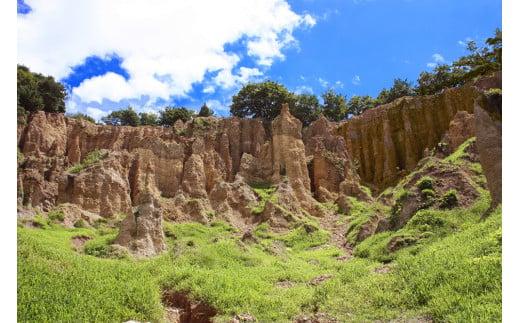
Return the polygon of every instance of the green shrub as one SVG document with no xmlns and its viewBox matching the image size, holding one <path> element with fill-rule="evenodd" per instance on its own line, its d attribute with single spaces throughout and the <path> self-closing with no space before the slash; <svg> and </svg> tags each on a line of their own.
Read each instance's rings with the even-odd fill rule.
<svg viewBox="0 0 520 323">
<path fill-rule="evenodd" d="M 78 173 L 90 166 L 107 157 L 108 153 L 107 152 L 103 152 L 100 150 L 94 150 L 87 155 L 82 162 L 77 164 L 73 166 L 68 169 L 68 172 L 73 173 Z"/>
<path fill-rule="evenodd" d="M 62 210 L 51 210 L 47 215 L 49 219 L 50 220 L 54 222 L 62 222 L 64 219 L 64 214 Z"/>
<path fill-rule="evenodd" d="M 435 196 L 435 192 L 431 189 L 423 189 L 421 192 L 422 197 L 426 199 L 429 198 L 433 197 Z"/>
<path fill-rule="evenodd" d="M 425 176 L 421 178 L 416 184 L 419 190 L 432 189 L 433 189 L 433 185 L 434 181 L 431 177 L 427 176 Z"/>
<path fill-rule="evenodd" d="M 78 219 L 78 220 L 74 222 L 74 227 L 77 228 L 85 228 L 86 226 L 85 221 L 82 219 Z"/>
<path fill-rule="evenodd" d="M 49 219 L 44 216 L 45 215 L 40 214 L 36 214 L 32 219 L 33 224 L 38 227 L 45 229 L 50 227 L 49 223 Z"/>
<path fill-rule="evenodd" d="M 441 208 L 445 208 L 449 209 L 455 207 L 458 203 L 458 195 L 456 190 L 454 189 L 450 189 L 441 197 L 440 206 Z"/>
<path fill-rule="evenodd" d="M 257 204 L 251 207 L 251 211 L 254 215 L 258 215 L 262 213 L 265 209 L 266 204 L 268 201 L 273 203 L 277 203 L 278 198 L 276 194 L 276 187 L 268 186 L 268 184 L 259 184 L 252 186 L 253 190 L 256 194 L 258 196 L 259 200 Z"/>
<path fill-rule="evenodd" d="M 86 243 L 84 247 L 84 253 L 93 256 L 101 258 L 126 259 L 130 257 L 127 250 L 122 247 L 118 246 L 112 244 L 115 238 L 115 233 L 95 239 L 91 240 Z"/>
</svg>

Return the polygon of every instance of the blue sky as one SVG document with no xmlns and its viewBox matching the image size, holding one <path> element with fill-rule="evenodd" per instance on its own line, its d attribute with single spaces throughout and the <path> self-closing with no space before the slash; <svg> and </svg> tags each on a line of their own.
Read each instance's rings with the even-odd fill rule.
<svg viewBox="0 0 520 323">
<path fill-rule="evenodd" d="M 428 70 L 437 63 L 449 62 L 465 54 L 464 41 L 471 39 L 481 43 L 501 24 L 501 0 L 313 0 L 285 1 L 281 0 L 229 2 L 229 8 L 223 1 L 221 7 L 208 8 L 210 3 L 198 3 L 189 8 L 172 0 L 151 9 L 145 3 L 129 7 L 117 0 L 108 5 L 102 0 L 78 1 L 72 5 L 65 0 L 37 0 L 22 2 L 18 0 L 19 62 L 36 71 L 52 75 L 64 82 L 71 93 L 66 108 L 71 112 L 84 112 L 98 118 L 115 109 L 131 105 L 142 111 L 155 111 L 167 105 L 182 106 L 197 109 L 206 101 L 221 115 L 227 115 L 231 97 L 245 82 L 269 79 L 280 82 L 293 91 L 319 94 L 331 87 L 346 95 L 376 95 L 384 87 L 389 87 L 393 79 L 399 77 L 414 81 L 421 71 Z M 111 11 L 122 17 L 115 19 Z"/>
</svg>

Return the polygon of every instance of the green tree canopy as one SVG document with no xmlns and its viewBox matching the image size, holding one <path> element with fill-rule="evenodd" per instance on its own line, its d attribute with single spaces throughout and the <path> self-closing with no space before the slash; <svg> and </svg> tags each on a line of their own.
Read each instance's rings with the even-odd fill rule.
<svg viewBox="0 0 520 323">
<path fill-rule="evenodd" d="M 96 123 L 95 119 L 88 115 L 81 113 L 77 112 L 79 113 L 72 114 L 67 116 L 70 118 L 81 120 L 85 120 L 92 123 Z"/>
<path fill-rule="evenodd" d="M 214 113 L 213 110 L 208 107 L 206 103 L 204 103 L 200 110 L 198 114 L 198 116 L 202 117 L 206 117 L 213 116 Z"/>
<path fill-rule="evenodd" d="M 378 101 L 370 96 L 364 95 L 366 96 L 354 96 L 348 101 L 347 106 L 347 113 L 350 115 L 355 116 L 359 115 L 365 111 L 369 109 L 375 108 L 378 104 Z"/>
<path fill-rule="evenodd" d="M 138 115 L 133 108 L 129 106 L 128 108 L 112 112 L 107 116 L 102 118 L 103 122 L 108 125 L 135 126 L 140 126 L 140 119 Z"/>
<path fill-rule="evenodd" d="M 246 85 L 232 98 L 231 115 L 243 118 L 249 117 L 256 118 L 260 118 L 266 121 L 274 119 L 279 113 L 283 103 L 288 103 L 291 109 L 294 108 L 294 103 L 295 99 L 293 94 L 286 89 L 283 85 L 273 81 L 267 81 L 259 83 L 251 83 Z"/>
<path fill-rule="evenodd" d="M 160 117 L 159 124 L 166 126 L 172 126 L 179 119 L 185 122 L 189 120 L 193 117 L 193 111 L 182 107 L 177 108 L 171 107 L 167 107 L 162 111 L 160 113 Z"/>
<path fill-rule="evenodd" d="M 398 78 L 394 80 L 393 86 L 389 90 L 383 89 L 378 96 L 377 100 L 382 104 L 389 103 L 399 98 L 406 96 L 412 96 L 416 95 L 416 93 L 412 83 L 405 79 Z"/>
<path fill-rule="evenodd" d="M 311 94 L 304 93 L 295 96 L 294 106 L 290 110 L 292 114 L 302 122 L 303 126 L 307 126 L 318 118 L 321 111 L 321 107 L 318 99 L 315 95 Z"/>
<path fill-rule="evenodd" d="M 158 119 L 158 115 L 152 112 L 143 112 L 139 113 L 140 124 L 144 126 L 151 126 L 158 125 L 159 121 Z"/>
<path fill-rule="evenodd" d="M 334 90 L 330 89 L 322 94 L 323 101 L 324 101 L 322 110 L 325 117 L 332 121 L 339 121 L 343 120 L 346 116 L 347 112 L 347 101 L 345 96 L 341 94 L 337 93 Z"/>
<path fill-rule="evenodd" d="M 458 59 L 450 65 L 445 64 L 437 66 L 432 72 L 422 72 L 417 81 L 417 93 L 421 95 L 428 95 L 438 93 L 447 88 L 459 86 L 481 75 L 487 75 L 493 72 L 501 70 L 502 66 L 502 34 L 501 29 L 496 29 L 494 36 L 487 39 L 483 47 L 479 48 L 474 40 L 467 43 L 467 50 L 469 54 Z"/>
<path fill-rule="evenodd" d="M 31 72 L 27 67 L 21 65 L 17 65 L 17 98 L 19 110 L 21 112 L 26 111 L 33 112 L 42 110 L 48 112 L 65 112 L 65 105 L 66 91 L 64 87 L 61 83 L 55 81 L 53 77 Z"/>
</svg>

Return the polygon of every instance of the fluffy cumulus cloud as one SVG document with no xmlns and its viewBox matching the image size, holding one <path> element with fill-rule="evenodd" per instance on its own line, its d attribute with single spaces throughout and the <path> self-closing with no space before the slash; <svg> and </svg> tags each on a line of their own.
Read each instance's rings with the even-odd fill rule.
<svg viewBox="0 0 520 323">
<path fill-rule="evenodd" d="M 297 44 L 292 32 L 297 28 L 311 27 L 317 22 L 310 14 L 296 14 L 285 0 L 229 0 L 215 1 L 193 0 L 154 0 L 150 1 L 102 0 L 25 0 L 32 10 L 18 19 L 18 61 L 35 71 L 52 75 L 60 80 L 72 73 L 72 67 L 82 64 L 90 56 L 109 57 L 115 53 L 123 60 L 121 65 L 128 73 L 129 77 L 125 78 L 118 74 L 110 72 L 84 80 L 72 93 L 83 101 L 102 103 L 104 98 L 115 102 L 125 99 L 138 99 L 144 96 L 154 99 L 168 100 L 174 97 L 184 97 L 192 90 L 194 83 L 205 82 L 204 93 L 215 93 L 216 87 L 229 88 L 262 76 L 263 72 L 276 60 L 284 60 L 283 49 Z M 245 50 L 255 66 L 241 66 L 242 56 L 225 48 L 225 44 L 240 42 L 244 44 Z M 92 110 L 93 115 L 101 116 L 99 112 Z"/>
<path fill-rule="evenodd" d="M 440 64 L 445 63 L 445 59 L 441 54 L 437 53 L 436 53 L 432 55 L 433 62 L 431 62 L 427 63 L 427 67 L 431 68 L 435 68 L 436 66 Z"/>
</svg>

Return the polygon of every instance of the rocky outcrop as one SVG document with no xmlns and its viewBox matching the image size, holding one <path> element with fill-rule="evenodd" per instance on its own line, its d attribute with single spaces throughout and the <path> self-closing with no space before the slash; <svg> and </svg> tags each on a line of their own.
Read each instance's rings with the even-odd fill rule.
<svg viewBox="0 0 520 323">
<path fill-rule="evenodd" d="M 380 189 L 395 183 L 401 175 L 414 169 L 418 161 L 423 158 L 425 149 L 430 150 L 436 146 L 448 128 L 451 121 L 458 111 L 473 112 L 473 103 L 478 93 L 474 87 L 465 86 L 460 88 L 448 89 L 439 94 L 431 96 L 408 97 L 400 98 L 393 102 L 365 112 L 361 115 L 345 122 L 338 127 L 338 133 L 345 138 L 346 146 L 361 179 L 365 183 L 375 188 Z"/>
<path fill-rule="evenodd" d="M 490 191 L 492 199 L 492 207 L 496 206 L 501 203 L 502 199 L 502 98 L 500 93 L 489 93 L 481 95 L 475 103 L 476 135 L 476 142 L 483 171 L 487 181 L 487 185 Z"/>
<path fill-rule="evenodd" d="M 137 206 L 135 212 L 128 214 L 126 218 L 122 221 L 119 234 L 115 239 L 114 243 L 128 248 L 134 255 L 144 257 L 156 255 L 160 253 L 166 249 L 165 239 L 162 227 L 162 218 L 161 214 L 158 210 L 158 202 L 152 194 L 148 192 L 141 195 L 140 200 L 141 204 Z"/>
<path fill-rule="evenodd" d="M 466 111 L 458 111 L 455 115 L 452 121 L 450 122 L 449 127 L 442 139 L 440 144 L 437 148 L 442 149 L 444 154 L 448 155 L 452 153 L 463 143 L 468 139 L 475 136 L 475 119 L 474 114 L 471 114 Z"/>
</svg>

